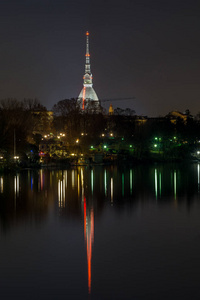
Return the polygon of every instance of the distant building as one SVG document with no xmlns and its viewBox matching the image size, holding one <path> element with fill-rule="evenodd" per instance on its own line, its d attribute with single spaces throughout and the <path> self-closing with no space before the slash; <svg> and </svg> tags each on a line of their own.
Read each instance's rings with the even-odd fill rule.
<svg viewBox="0 0 200 300">
<path fill-rule="evenodd" d="M 166 116 L 169 118 L 170 118 L 171 123 L 176 124 L 178 119 L 180 119 L 185 123 L 187 123 L 188 115 L 185 114 L 178 111 L 172 111 Z"/>
<path fill-rule="evenodd" d="M 114 114 L 114 110 L 112 104 L 110 104 L 109 111 L 109 115 L 113 115 Z"/>
<path fill-rule="evenodd" d="M 96 109 L 97 108 L 99 107 L 99 100 L 95 91 L 93 88 L 93 84 L 92 79 L 93 79 L 91 71 L 90 61 L 89 46 L 89 33 L 87 30 L 86 35 L 86 55 L 85 73 L 83 77 L 83 88 L 80 93 L 78 97 L 78 99 L 80 102 L 82 110 L 86 110 L 85 109 L 88 101 L 94 102 L 93 103 Z"/>
</svg>

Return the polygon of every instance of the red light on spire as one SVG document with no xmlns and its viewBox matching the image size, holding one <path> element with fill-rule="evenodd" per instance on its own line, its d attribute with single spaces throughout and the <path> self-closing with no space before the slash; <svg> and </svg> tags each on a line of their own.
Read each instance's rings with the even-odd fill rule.
<svg viewBox="0 0 200 300">
<path fill-rule="evenodd" d="M 89 32 L 87 30 L 86 35 L 87 36 L 89 36 Z"/>
</svg>

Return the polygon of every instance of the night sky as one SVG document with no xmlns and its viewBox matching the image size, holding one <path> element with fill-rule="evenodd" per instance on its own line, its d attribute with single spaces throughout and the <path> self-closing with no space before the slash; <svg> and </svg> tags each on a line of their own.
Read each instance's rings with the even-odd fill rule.
<svg viewBox="0 0 200 300">
<path fill-rule="evenodd" d="M 0 99 L 9 98 L 36 98 L 49 109 L 61 99 L 77 97 L 82 89 L 82 78 L 84 73 L 85 53 L 85 32 L 89 29 L 90 37 L 91 67 L 93 75 L 94 88 L 99 98 L 104 99 L 125 98 L 134 96 L 135 100 L 108 101 L 104 103 L 106 107 L 112 102 L 114 107 L 129 108 L 135 109 L 137 114 L 152 116 L 166 115 L 169 111 L 174 110 L 184 111 L 189 108 L 192 114 L 200 112 L 200 9 L 197 1 L 157 0 L 153 1 L 147 0 L 64 0 L 0 0 Z"/>
</svg>

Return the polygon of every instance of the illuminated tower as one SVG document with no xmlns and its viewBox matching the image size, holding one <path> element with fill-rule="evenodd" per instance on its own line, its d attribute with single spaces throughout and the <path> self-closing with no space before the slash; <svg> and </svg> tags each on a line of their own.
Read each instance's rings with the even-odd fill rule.
<svg viewBox="0 0 200 300">
<path fill-rule="evenodd" d="M 89 33 L 87 30 L 86 35 L 86 53 L 85 74 L 83 77 L 83 88 L 80 93 L 78 99 L 79 100 L 81 101 L 81 106 L 84 111 L 85 107 L 85 106 L 88 100 L 93 101 L 94 101 L 93 103 L 97 109 L 99 106 L 99 101 L 96 93 L 93 88 L 92 77 L 91 69 L 90 64 L 89 44 Z"/>
</svg>

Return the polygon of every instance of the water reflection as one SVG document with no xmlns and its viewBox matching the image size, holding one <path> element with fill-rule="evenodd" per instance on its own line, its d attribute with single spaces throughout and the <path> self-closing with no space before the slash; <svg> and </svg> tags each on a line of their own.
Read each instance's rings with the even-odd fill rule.
<svg viewBox="0 0 200 300">
<path fill-rule="evenodd" d="M 93 196 L 93 191 L 94 181 L 93 168 L 91 171 L 91 190 Z"/>
<path fill-rule="evenodd" d="M 133 178 L 132 173 L 133 172 L 131 168 L 130 170 L 130 194 L 132 195 L 133 182 Z"/>
<path fill-rule="evenodd" d="M 84 198 L 84 236 L 86 245 L 87 253 L 88 274 L 88 291 L 90 294 L 91 290 L 91 272 L 92 254 L 92 247 L 94 240 L 94 216 L 93 207 L 89 208 L 87 207 L 86 198 Z"/>
<path fill-rule="evenodd" d="M 75 170 L 72 170 L 72 175 L 71 173 L 72 179 L 72 187 L 74 190 L 75 186 Z"/>
<path fill-rule="evenodd" d="M 65 207 L 65 180 L 64 175 L 62 180 L 59 179 L 58 182 L 58 202 L 59 208 L 61 208 Z"/>
<path fill-rule="evenodd" d="M 66 199 L 68 198 L 69 202 L 67 208 L 68 209 L 73 206 L 77 208 L 79 201 L 84 201 L 85 195 L 89 201 L 92 199 L 99 202 L 107 200 L 111 203 L 115 202 L 118 203 L 123 200 L 135 199 L 143 197 L 144 192 L 154 196 L 157 200 L 161 201 L 164 197 L 169 196 L 168 200 L 172 199 L 177 200 L 177 197 L 187 193 L 195 195 L 199 193 L 200 183 L 200 164 L 190 165 L 186 171 L 184 167 L 170 166 L 168 168 L 162 165 L 154 167 L 143 167 L 125 168 L 121 170 L 116 167 L 106 167 L 86 168 L 82 167 L 70 170 L 58 170 L 50 171 L 44 170 L 23 172 L 15 175 L 1 175 L 0 180 L 0 193 L 3 198 L 6 195 L 11 195 L 13 190 L 13 197 L 15 200 L 20 197 L 24 199 L 24 194 L 29 194 L 29 200 L 35 197 L 45 195 L 52 196 L 55 200 L 55 186 L 57 186 L 58 207 L 62 208 L 66 208 Z M 134 181 L 134 190 L 133 187 L 133 179 Z M 38 185 L 34 184 L 38 181 Z"/>
<path fill-rule="evenodd" d="M 167 202 L 175 203 L 180 206 L 186 201 L 189 209 L 192 205 L 196 196 L 199 196 L 200 174 L 200 164 L 194 164 L 186 167 L 181 165 L 174 165 L 138 166 L 129 168 L 105 167 L 80 167 L 70 170 L 48 170 L 30 171 L 19 173 L 15 175 L 1 175 L 0 180 L 0 222 L 1 227 L 5 232 L 14 228 L 24 220 L 35 220 L 35 222 L 41 224 L 49 215 L 50 208 L 56 212 L 59 212 L 59 219 L 61 218 L 67 222 L 70 220 L 79 220 L 82 227 L 84 237 L 87 262 L 87 276 L 88 292 L 91 293 L 92 289 L 92 266 L 92 254 L 94 243 L 94 229 L 98 218 L 103 212 L 107 203 L 107 207 L 113 206 L 112 210 L 122 214 L 124 207 L 129 210 L 134 210 L 139 203 L 143 203 L 149 199 L 153 199 L 153 203 L 157 206 Z"/>
<path fill-rule="evenodd" d="M 158 189 L 158 182 L 157 169 L 155 169 L 155 193 L 156 199 L 157 201 Z"/>
<path fill-rule="evenodd" d="M 105 168 L 104 173 L 104 186 L 105 196 L 107 196 L 107 173 Z"/>
<path fill-rule="evenodd" d="M 176 201 L 177 193 L 177 181 L 176 170 L 174 170 L 174 198 Z"/>
<path fill-rule="evenodd" d="M 43 189 L 44 179 L 44 172 L 41 168 L 40 172 L 40 176 L 39 185 L 39 190 L 40 188 L 42 192 Z"/>
<path fill-rule="evenodd" d="M 0 180 L 0 193 L 3 193 L 3 177 L 1 175 Z"/>
<path fill-rule="evenodd" d="M 122 173 L 122 197 L 124 197 L 124 173 Z"/>
<path fill-rule="evenodd" d="M 113 178 L 111 178 L 110 188 L 111 192 L 111 202 L 113 205 Z"/>
</svg>

